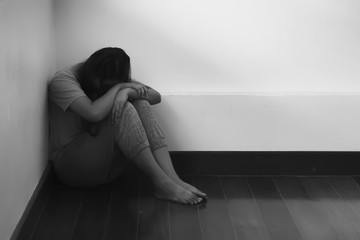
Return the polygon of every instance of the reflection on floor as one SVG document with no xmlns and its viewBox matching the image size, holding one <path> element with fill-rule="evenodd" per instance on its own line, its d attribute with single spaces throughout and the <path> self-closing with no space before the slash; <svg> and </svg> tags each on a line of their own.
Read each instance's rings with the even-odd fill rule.
<svg viewBox="0 0 360 240">
<path fill-rule="evenodd" d="M 90 189 L 76 189 L 67 187 L 54 180 L 52 191 L 42 205 L 41 210 L 41 216 L 23 229 L 20 239 L 45 240 L 65 240 L 70 239 L 103 240 L 118 239 L 189 240 L 268 239 L 278 240 L 305 239 L 360 239 L 360 187 L 358 183 L 359 179 L 354 177 L 241 177 L 185 177 L 184 179 L 207 193 L 209 197 L 208 202 L 195 206 L 186 206 L 155 199 L 152 194 L 152 189 L 149 179 L 142 177 L 123 177 L 110 184 Z"/>
</svg>

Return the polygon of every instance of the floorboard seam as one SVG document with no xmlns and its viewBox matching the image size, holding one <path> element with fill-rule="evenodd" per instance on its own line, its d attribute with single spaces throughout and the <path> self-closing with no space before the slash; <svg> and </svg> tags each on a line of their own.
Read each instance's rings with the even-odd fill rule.
<svg viewBox="0 0 360 240">
<path fill-rule="evenodd" d="M 200 212 L 199 205 L 196 205 L 197 211 L 197 213 L 199 221 L 201 236 L 202 240 L 206 239 L 204 238 L 204 234 L 203 230 L 202 223 L 200 215 Z M 193 177 L 192 181 L 192 185 L 196 186 L 195 185 L 195 178 Z"/>
<path fill-rule="evenodd" d="M 299 235 L 301 239 L 305 239 L 303 237 L 304 233 L 302 232 L 301 227 L 300 229 L 296 220 L 292 215 L 292 214 L 282 194 L 273 177 L 271 177 L 271 179 L 277 190 L 289 214 L 297 229 L 299 233 Z"/>
<path fill-rule="evenodd" d="M 82 199 L 83 200 L 81 200 L 79 208 L 77 212 L 76 219 L 75 219 L 71 234 L 70 235 L 70 240 L 72 240 L 74 236 L 75 230 L 79 220 L 81 210 L 83 206 L 83 203 L 85 199 L 84 200 L 84 195 Z"/>
<path fill-rule="evenodd" d="M 169 229 L 168 227 L 169 240 L 173 239 L 172 238 L 171 229 L 171 223 L 170 208 L 170 204 L 171 203 L 167 202 L 168 216 Z"/>
<path fill-rule="evenodd" d="M 252 197 L 256 206 L 257 211 L 259 215 L 260 217 L 261 215 L 264 225 L 265 223 L 266 229 L 266 230 L 269 236 L 270 236 L 270 232 L 268 230 L 268 226 L 266 222 L 263 214 L 258 204 L 258 201 L 256 199 L 250 184 L 248 177 L 245 177 L 246 182 L 250 191 Z M 264 237 L 261 231 L 259 231 L 260 236 L 263 240 L 264 238 Z"/>
<path fill-rule="evenodd" d="M 108 204 L 106 212 L 106 217 L 105 221 L 104 234 L 103 232 L 102 240 L 106 240 L 108 229 L 110 215 L 111 209 L 111 204 L 114 193 L 114 190 L 112 186 L 110 193 L 109 199 L 108 200 Z"/>
<path fill-rule="evenodd" d="M 137 177 L 138 179 L 138 186 L 137 190 L 138 188 L 137 195 L 137 214 L 136 231 L 136 240 L 139 240 L 139 235 L 140 219 L 140 207 L 141 193 L 142 187 L 141 189 L 142 181 L 142 177 Z"/>
<path fill-rule="evenodd" d="M 222 191 L 223 196 L 225 200 L 226 206 L 227 211 L 231 221 L 232 226 L 234 233 L 235 239 L 238 240 L 238 238 L 236 230 L 234 224 L 233 218 L 231 213 L 230 212 L 228 205 L 228 200 L 226 195 L 225 192 L 222 181 L 222 180 L 219 176 L 218 180 Z"/>
<path fill-rule="evenodd" d="M 333 183 L 332 185 L 330 181 L 327 181 L 329 180 L 325 177 L 323 178 L 325 181 L 336 194 L 339 198 L 340 199 L 344 201 L 345 201 L 343 198 L 336 189 L 333 185 Z"/>
<path fill-rule="evenodd" d="M 35 232 L 39 224 L 39 223 L 43 216 L 45 212 L 49 202 L 50 197 L 52 196 L 54 191 L 54 187 L 52 187 L 50 191 L 50 192 L 47 197 L 44 205 L 41 209 L 41 211 L 37 220 L 34 226 L 34 228 L 33 228 L 29 237 L 29 239 L 32 239 Z"/>
</svg>

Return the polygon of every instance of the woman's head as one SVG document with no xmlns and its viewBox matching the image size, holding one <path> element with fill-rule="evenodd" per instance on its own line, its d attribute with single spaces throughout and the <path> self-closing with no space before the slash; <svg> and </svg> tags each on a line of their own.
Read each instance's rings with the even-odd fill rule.
<svg viewBox="0 0 360 240">
<path fill-rule="evenodd" d="M 108 47 L 99 50 L 92 54 L 80 67 L 78 71 L 80 85 L 84 91 L 91 100 L 94 100 L 100 97 L 105 93 L 113 86 L 117 83 L 129 82 L 131 78 L 130 58 L 125 52 L 125 51 L 119 48 Z"/>
</svg>

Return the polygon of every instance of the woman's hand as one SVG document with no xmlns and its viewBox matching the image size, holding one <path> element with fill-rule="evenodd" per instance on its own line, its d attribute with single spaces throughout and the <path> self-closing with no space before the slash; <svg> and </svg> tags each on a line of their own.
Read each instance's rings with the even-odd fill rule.
<svg viewBox="0 0 360 240">
<path fill-rule="evenodd" d="M 110 122 L 113 124 L 119 121 L 121 113 L 126 102 L 127 102 L 129 95 L 128 96 L 129 90 L 130 89 L 125 89 L 127 88 L 120 90 L 117 94 L 115 98 L 111 112 L 109 118 L 110 116 Z"/>
<path fill-rule="evenodd" d="M 148 96 L 148 87 L 145 85 L 139 82 L 135 81 L 135 82 L 126 83 L 126 87 L 134 89 L 138 93 L 138 97 L 140 98 L 144 98 Z"/>
</svg>

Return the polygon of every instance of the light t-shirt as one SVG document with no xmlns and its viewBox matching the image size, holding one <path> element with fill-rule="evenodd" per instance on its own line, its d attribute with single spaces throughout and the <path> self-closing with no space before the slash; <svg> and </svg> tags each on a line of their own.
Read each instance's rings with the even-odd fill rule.
<svg viewBox="0 0 360 240">
<path fill-rule="evenodd" d="M 58 72 L 54 75 L 49 84 L 49 101 L 50 129 L 50 160 L 53 160 L 61 156 L 63 148 L 70 142 L 83 132 L 81 117 L 72 111 L 69 107 L 77 98 L 87 96 L 81 88 L 76 76 L 76 69 L 78 65 L 75 66 Z"/>
</svg>

